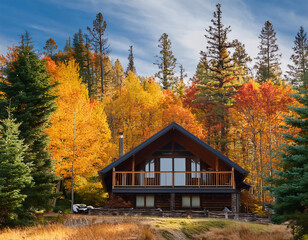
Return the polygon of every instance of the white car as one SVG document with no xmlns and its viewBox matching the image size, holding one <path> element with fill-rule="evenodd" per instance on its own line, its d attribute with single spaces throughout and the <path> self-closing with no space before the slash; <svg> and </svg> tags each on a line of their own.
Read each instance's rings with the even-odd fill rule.
<svg viewBox="0 0 308 240">
<path fill-rule="evenodd" d="M 76 213 L 87 213 L 88 209 L 86 205 L 84 204 L 74 204 L 73 207 L 73 212 Z"/>
</svg>

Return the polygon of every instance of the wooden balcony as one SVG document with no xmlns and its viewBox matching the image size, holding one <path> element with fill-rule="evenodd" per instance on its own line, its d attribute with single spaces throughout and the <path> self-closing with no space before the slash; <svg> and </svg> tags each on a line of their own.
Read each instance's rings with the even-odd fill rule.
<svg viewBox="0 0 308 240">
<path fill-rule="evenodd" d="M 113 170 L 113 174 L 112 178 L 113 188 L 122 187 L 184 187 L 229 187 L 235 189 L 234 173 L 234 169 L 232 167 L 232 171 L 198 171 L 200 172 L 192 171 L 156 171 L 152 172 L 138 171 L 117 171 Z"/>
</svg>

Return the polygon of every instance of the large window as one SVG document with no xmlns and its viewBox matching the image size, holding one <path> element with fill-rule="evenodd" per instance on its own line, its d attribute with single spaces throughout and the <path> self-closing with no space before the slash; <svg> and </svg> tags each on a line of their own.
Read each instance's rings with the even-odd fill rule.
<svg viewBox="0 0 308 240">
<path fill-rule="evenodd" d="M 145 164 L 145 172 L 147 172 L 146 174 L 146 178 L 154 178 L 155 176 L 154 172 L 155 170 L 155 163 L 154 159 L 150 159 L 152 160 L 147 160 Z"/>
<path fill-rule="evenodd" d="M 200 172 L 200 159 L 191 159 L 191 171 L 194 172 Z M 198 178 L 198 173 L 192 173 L 192 178 Z"/>
<path fill-rule="evenodd" d="M 152 195 L 143 195 L 139 196 L 136 196 L 136 207 L 154 207 L 155 203 L 154 205 L 154 196 Z"/>
<path fill-rule="evenodd" d="M 182 207 L 187 208 L 200 208 L 200 196 L 182 196 Z"/>
</svg>

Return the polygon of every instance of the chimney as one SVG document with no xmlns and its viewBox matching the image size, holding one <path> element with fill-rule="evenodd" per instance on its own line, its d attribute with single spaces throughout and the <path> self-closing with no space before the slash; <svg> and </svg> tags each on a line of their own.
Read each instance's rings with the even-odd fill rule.
<svg viewBox="0 0 308 240">
<path fill-rule="evenodd" d="M 124 149 L 123 138 L 123 132 L 119 132 L 119 157 L 122 157 L 124 153 Z"/>
</svg>

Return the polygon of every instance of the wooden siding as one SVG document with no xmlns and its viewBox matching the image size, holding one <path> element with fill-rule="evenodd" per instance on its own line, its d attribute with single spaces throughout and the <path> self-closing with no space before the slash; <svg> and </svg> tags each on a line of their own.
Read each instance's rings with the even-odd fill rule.
<svg viewBox="0 0 308 240">
<path fill-rule="evenodd" d="M 191 209 L 189 208 L 183 208 L 182 205 L 182 196 L 200 196 L 200 208 L 197 209 L 201 209 L 206 209 L 210 211 L 221 211 L 225 208 L 223 207 L 228 207 L 231 211 L 231 194 L 175 194 L 175 210 L 186 209 Z M 154 196 L 154 204 L 155 204 L 154 208 L 160 208 L 164 210 L 169 210 L 170 208 L 171 194 L 148 194 L 146 195 L 150 195 Z M 119 195 L 124 201 L 132 203 L 126 207 L 131 207 L 136 208 L 136 197 L 137 195 L 144 196 L 147 194 L 116 194 Z M 196 209 L 197 208 L 190 208 L 192 209 Z"/>
</svg>

